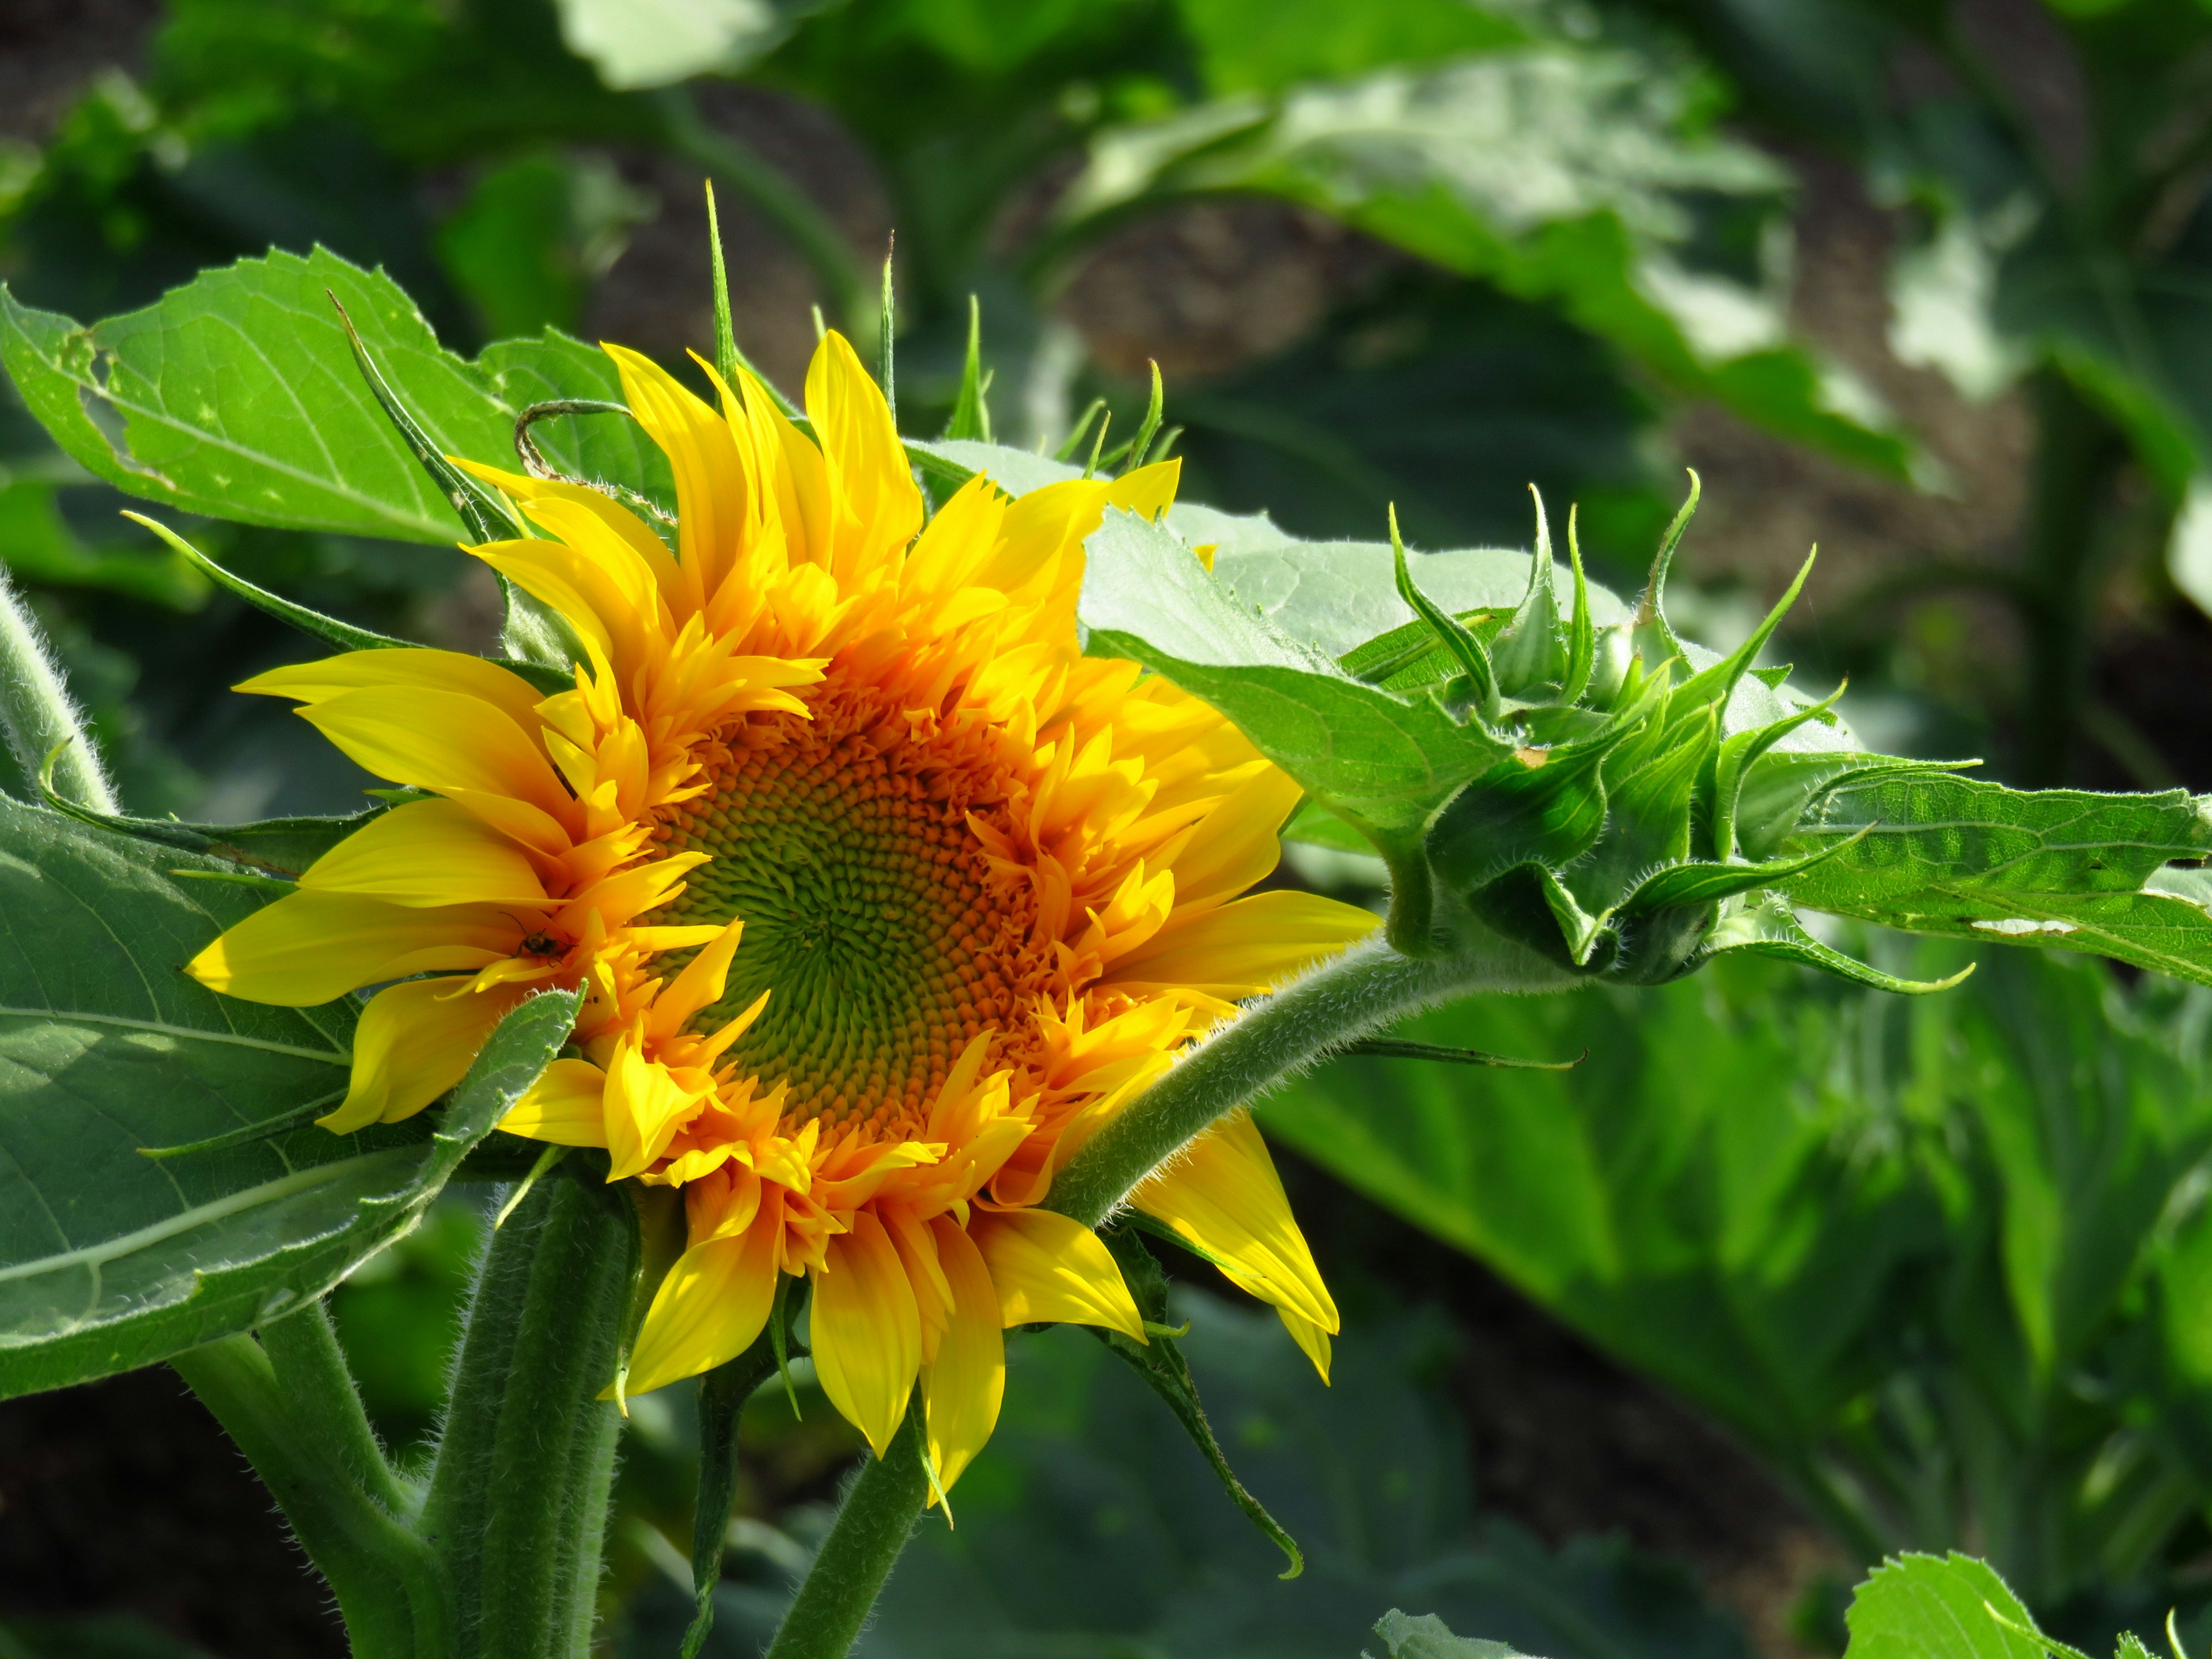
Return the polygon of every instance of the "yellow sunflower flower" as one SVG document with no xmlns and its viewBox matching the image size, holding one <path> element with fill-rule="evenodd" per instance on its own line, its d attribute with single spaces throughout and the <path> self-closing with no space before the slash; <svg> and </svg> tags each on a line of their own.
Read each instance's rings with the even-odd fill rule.
<svg viewBox="0 0 2212 1659">
<path fill-rule="evenodd" d="M 585 987 L 574 1046 L 503 1123 L 513 1133 L 608 1151 L 611 1175 L 683 1188 L 690 1243 L 648 1310 L 625 1382 L 639 1393 L 731 1360 L 761 1333 L 781 1274 L 811 1275 L 811 1352 L 827 1395 L 882 1453 L 920 1385 L 932 1460 L 947 1488 L 991 1434 L 1003 1386 L 1002 1329 L 1032 1322 L 1088 1322 L 1146 1340 L 1139 1313 L 1103 1243 L 1079 1224 L 1037 1206 L 1072 1152 L 1211 1024 L 1371 929 L 1367 912 L 1294 891 L 1242 895 L 1272 871 L 1297 788 L 1209 708 L 1129 664 L 1082 656 L 1074 621 L 1085 539 L 1110 506 L 1155 516 L 1172 503 L 1176 463 L 1009 496 L 979 476 L 928 517 L 884 399 L 842 337 L 826 337 L 805 385 L 810 436 L 750 378 L 714 410 L 639 355 L 611 348 L 633 412 L 670 459 L 678 494 L 678 549 L 600 492 L 477 467 L 543 534 L 470 550 L 566 619 L 586 657 L 573 689 L 549 697 L 497 664 L 441 650 L 369 650 L 258 676 L 240 689 L 297 698 L 301 714 L 371 772 L 428 793 L 359 830 L 191 964 L 211 988 L 257 1000 L 306 1006 L 386 981 L 363 1012 L 348 1098 L 323 1122 L 339 1132 L 415 1113 L 455 1084 L 499 1016 L 536 987 Z M 1270 1303 L 1325 1375 L 1337 1318 L 1255 1127 L 1239 1114 L 1139 1189 L 1133 1201 Z"/>
</svg>

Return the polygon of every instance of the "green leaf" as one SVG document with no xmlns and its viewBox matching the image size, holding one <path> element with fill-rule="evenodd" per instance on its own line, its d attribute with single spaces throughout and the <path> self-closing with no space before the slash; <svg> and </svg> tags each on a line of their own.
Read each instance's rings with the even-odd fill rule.
<svg viewBox="0 0 2212 1659">
<path fill-rule="evenodd" d="M 2166 869 L 2173 860 L 2197 861 L 2212 851 L 2212 812 L 2185 792 L 2118 797 L 2063 790 L 2024 793 L 1953 775 L 1902 772 L 1840 784 L 1820 799 L 1810 820 L 1784 844 L 1784 854 L 1810 853 L 1857 836 L 1852 844 L 1784 884 L 1798 905 L 1921 933 L 2100 954 L 2185 979 L 2212 983 L 2212 915 L 2191 871 Z"/>
<path fill-rule="evenodd" d="M 147 308 L 86 326 L 0 294 L 0 356 L 29 410 L 80 465 L 129 493 L 199 514 L 278 526 L 451 544 L 465 534 L 462 520 L 363 380 L 331 300 L 342 301 L 368 353 L 434 452 L 512 466 L 514 421 L 522 406 L 550 397 L 604 398 L 617 383 L 605 356 L 556 335 L 494 345 L 473 365 L 442 349 L 411 301 L 382 272 L 366 272 L 319 247 L 306 258 L 279 252 L 205 273 Z M 566 441 L 577 470 L 655 494 L 666 487 L 636 435 L 592 431 Z"/>
<path fill-rule="evenodd" d="M 1850 1635 L 1845 1659 L 2045 1659 L 2046 1644 L 2035 1638 L 2033 1619 L 1996 1571 L 1982 1561 L 1954 1551 L 1947 1557 L 1915 1553 L 1885 1561 L 1857 1589 L 1845 1617 Z"/>
<path fill-rule="evenodd" d="M 1079 616 L 1089 632 L 1088 652 L 1139 662 L 1211 703 L 1236 723 L 1261 750 L 1333 808 L 1385 830 L 1411 829 L 1501 752 L 1499 745 L 1457 724 L 1432 694 L 1407 699 L 1351 678 L 1327 656 L 1291 639 L 1259 614 L 1246 611 L 1170 531 L 1128 513 L 1112 511 L 1087 545 L 1088 562 Z"/>
<path fill-rule="evenodd" d="M 1714 134 L 1692 113 L 1698 101 L 1693 80 L 1628 52 L 1543 43 L 1421 70 L 1387 70 L 1340 84 L 1297 86 L 1272 99 L 1233 95 L 1157 120 L 1107 128 L 1094 139 L 1089 167 L 1060 200 L 1058 258 L 1120 222 L 1136 204 L 1194 194 L 1263 191 L 1329 215 L 1442 267 L 1492 283 L 1516 298 L 1547 302 L 1682 393 L 1716 398 L 1754 422 L 1894 477 L 1910 477 L 1920 465 L 1916 448 L 1864 389 L 1787 340 L 1779 280 L 1695 264 L 1693 197 L 1752 219 L 1773 213 L 1784 182 L 1765 156 Z"/>
<path fill-rule="evenodd" d="M 343 1094 L 353 1004 L 290 1011 L 216 996 L 181 972 L 184 962 L 266 896 L 231 883 L 173 879 L 169 869 L 229 869 L 213 859 L 100 833 L 49 812 L 0 800 L 0 1396 L 54 1388 L 137 1367 L 257 1323 L 323 1291 L 415 1221 L 460 1161 L 556 1054 L 573 1023 L 573 993 L 526 1002 L 497 1030 L 431 1135 L 424 1121 L 341 1138 L 312 1127 L 246 1146 L 154 1161 L 138 1150 L 209 1139 Z"/>
<path fill-rule="evenodd" d="M 1103 1235 L 1151 1332 L 1149 1342 L 1141 1346 L 1118 1332 L 1093 1325 L 1084 1328 L 1135 1370 L 1169 1407 L 1231 1499 L 1257 1529 L 1282 1552 L 1289 1564 L 1279 1577 L 1287 1581 L 1301 1576 L 1304 1559 L 1296 1541 L 1243 1484 L 1229 1464 L 1200 1401 L 1190 1369 L 1170 1334 L 1167 1280 L 1156 1261 L 1133 1231 L 1113 1230 Z"/>
<path fill-rule="evenodd" d="M 1381 1654 L 1363 1654 L 1363 1659 L 1518 1659 L 1518 1650 L 1505 1643 L 1455 1636 L 1437 1615 L 1410 1616 L 1395 1607 L 1376 1622 L 1373 1634 L 1383 1644 Z"/>
<path fill-rule="evenodd" d="M 341 841 L 391 808 L 381 804 L 354 815 L 278 818 L 232 825 L 204 824 L 173 819 L 150 819 L 94 812 L 44 788 L 41 794 L 48 808 L 95 828 L 160 846 L 182 849 L 280 877 L 295 877 Z"/>
</svg>

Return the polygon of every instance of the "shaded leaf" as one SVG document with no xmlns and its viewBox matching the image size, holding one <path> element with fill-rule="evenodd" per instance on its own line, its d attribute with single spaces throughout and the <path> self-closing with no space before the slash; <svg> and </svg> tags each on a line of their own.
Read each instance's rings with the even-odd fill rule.
<svg viewBox="0 0 2212 1659">
<path fill-rule="evenodd" d="M 219 997 L 182 974 L 182 963 L 267 896 L 228 882 L 175 880 L 168 869 L 229 867 L 191 853 L 112 836 L 46 811 L 0 800 L 0 1395 L 49 1389 L 137 1367 L 257 1322 L 319 1292 L 410 1224 L 565 1039 L 574 1014 L 568 993 L 526 1002 L 495 1033 L 431 1135 L 428 1119 L 343 1138 L 311 1127 L 252 1145 L 154 1162 L 137 1149 L 213 1138 L 343 1093 L 353 1004 L 293 1011 Z"/>
</svg>

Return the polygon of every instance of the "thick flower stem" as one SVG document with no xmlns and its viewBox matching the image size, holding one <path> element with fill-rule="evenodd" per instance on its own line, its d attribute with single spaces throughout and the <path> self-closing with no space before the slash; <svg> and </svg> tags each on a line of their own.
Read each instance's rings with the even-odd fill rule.
<svg viewBox="0 0 2212 1659">
<path fill-rule="evenodd" d="M 1092 1227 L 1103 1224 L 1146 1176 L 1216 1121 L 1307 1065 L 1399 1018 L 1454 996 L 1481 991 L 1528 992 L 1565 989 L 1572 981 L 1540 960 L 1498 941 L 1494 949 L 1462 950 L 1435 958 L 1410 958 L 1376 940 L 1358 947 L 1248 1008 L 1192 1051 L 1096 1133 L 1055 1179 L 1045 1206 Z"/>
<path fill-rule="evenodd" d="M 845 1492 L 835 1522 L 764 1659 L 843 1659 L 856 1639 L 925 1503 L 928 1488 L 919 1446 L 919 1401 L 910 1408 L 908 1423 L 895 1436 L 885 1456 L 867 1462 Z"/>
<path fill-rule="evenodd" d="M 465 1659 L 585 1659 L 590 1646 L 620 1419 L 617 1405 L 599 1396 L 616 1376 L 621 1328 L 629 1287 L 633 1234 L 619 1194 L 578 1178 L 541 1181 L 495 1234 L 479 1272 L 455 1370 L 447 1423 L 434 1468 L 420 1530 L 447 1565 L 462 1616 L 456 1652 Z"/>
<path fill-rule="evenodd" d="M 348 1418 L 360 1412 L 350 1379 L 340 1369 L 341 1400 L 291 1366 L 279 1368 L 262 1344 L 242 1334 L 180 1354 L 171 1362 L 244 1453 L 276 1499 L 303 1548 L 331 1584 L 345 1623 L 354 1659 L 455 1659 L 455 1623 L 449 1582 L 433 1553 L 372 1489 L 389 1480 L 366 1480 L 358 1454 L 364 1449 L 383 1464 L 363 1422 L 357 1437 Z M 328 1332 L 319 1305 L 270 1327 L 293 1326 L 289 1338 L 319 1340 L 303 1319 Z"/>
<path fill-rule="evenodd" d="M 120 811 L 97 752 L 82 726 L 81 714 L 51 659 L 34 619 L 3 573 L 0 570 L 0 741 L 21 772 L 24 797 L 36 799 L 35 783 L 48 755 L 52 753 L 54 788 L 64 798 L 93 810 L 112 814 Z"/>
</svg>

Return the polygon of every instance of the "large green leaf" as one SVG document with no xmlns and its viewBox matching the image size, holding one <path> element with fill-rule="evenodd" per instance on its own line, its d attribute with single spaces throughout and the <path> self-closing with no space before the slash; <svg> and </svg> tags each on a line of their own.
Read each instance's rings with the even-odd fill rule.
<svg viewBox="0 0 2212 1659">
<path fill-rule="evenodd" d="M 1181 195 L 1260 191 L 1300 202 L 1462 275 L 1486 279 L 1516 298 L 1546 301 L 1684 392 L 1720 398 L 1752 420 L 1897 477 L 1911 474 L 1915 450 L 1864 391 L 1788 340 L 1776 283 L 1689 258 L 1698 222 L 1691 200 L 1757 218 L 1778 199 L 1784 179 L 1766 157 L 1698 127 L 1689 80 L 1633 53 L 1544 43 L 1423 69 L 1386 69 L 1346 82 L 1297 85 L 1274 98 L 1233 95 L 1157 120 L 1107 129 L 1057 210 L 1064 240 L 1080 243 L 1149 204 Z"/>
<path fill-rule="evenodd" d="M 557 334 L 495 345 L 474 365 L 443 350 L 410 298 L 381 271 L 363 271 L 320 247 L 305 258 L 277 251 L 203 275 L 145 309 L 86 326 L 0 295 L 0 355 L 27 405 L 76 461 L 125 491 L 179 509 L 257 524 L 437 543 L 461 540 L 463 523 L 378 404 L 356 363 L 331 299 L 340 301 L 385 378 L 440 452 L 513 467 L 514 417 L 526 404 L 550 398 L 609 398 L 619 390 L 605 357 Z M 572 433 L 547 432 L 556 462 L 665 496 L 667 474 L 623 416 L 572 417 Z"/>
<path fill-rule="evenodd" d="M 2187 979 L 2212 982 L 2212 894 L 2197 869 L 2168 867 L 2175 860 L 2197 861 L 2212 853 L 2212 812 L 2185 792 L 2118 797 L 2073 791 L 2014 792 L 1985 781 L 1946 774 L 1906 773 L 1847 782 L 1823 797 L 1784 849 L 1796 854 L 1841 845 L 1833 856 L 1784 884 L 1795 902 L 1917 932 L 2091 952 Z"/>
<path fill-rule="evenodd" d="M 2212 1368 L 2203 1312 L 2212 1237 L 2188 1197 L 2212 1135 L 2201 993 L 2156 981 L 2126 996 L 2094 963 L 2002 952 L 1957 992 L 1908 1000 L 1728 958 L 1693 979 L 1653 991 L 1464 1002 L 1401 1027 L 1413 1039 L 1582 1064 L 1567 1073 L 1502 1072 L 1364 1057 L 1335 1061 L 1262 1103 L 1268 1132 L 1382 1206 L 1487 1263 L 1525 1294 L 1758 1447 L 1854 1553 L 1955 1545 L 1984 1550 L 2037 1606 L 2053 1605 L 2094 1583 L 2155 1578 L 2212 1486 Z M 1961 960 L 1955 945 L 1927 943 L 1889 969 L 1937 974 Z"/>
<path fill-rule="evenodd" d="M 2002 1578 L 1984 1562 L 1954 1552 L 1947 1558 L 1911 1553 L 1883 1563 L 1856 1591 L 1846 1616 L 1850 1634 L 1846 1659 L 2045 1659 L 2045 1645 L 2035 1638 L 2033 1620 Z"/>
<path fill-rule="evenodd" d="M 574 1007 L 566 994 L 528 1002 L 498 1030 L 432 1136 L 422 1121 L 343 1138 L 304 1126 L 265 1140 L 153 1159 L 140 1150 L 200 1142 L 337 1100 L 347 1084 L 352 1004 L 295 1012 L 218 996 L 181 972 L 191 956 L 266 896 L 266 890 L 170 872 L 234 872 L 235 866 L 106 833 L 0 799 L 0 1396 L 41 1390 L 137 1367 L 257 1322 L 321 1291 L 416 1220 L 467 1151 L 489 1130 L 565 1039 Z"/>
</svg>

